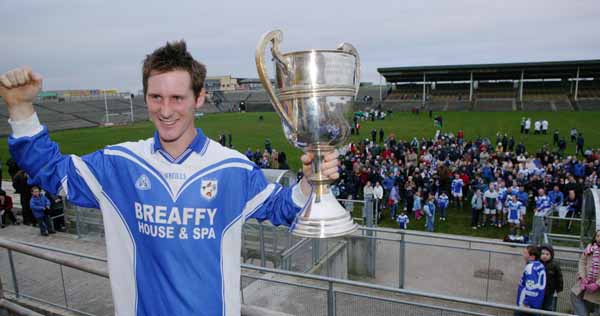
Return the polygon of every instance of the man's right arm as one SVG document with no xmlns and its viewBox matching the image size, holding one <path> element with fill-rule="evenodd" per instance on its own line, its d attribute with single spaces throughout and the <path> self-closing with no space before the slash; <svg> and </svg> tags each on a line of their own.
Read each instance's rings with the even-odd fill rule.
<svg viewBox="0 0 600 316">
<path fill-rule="evenodd" d="M 102 165 L 102 152 L 97 152 L 82 158 L 74 156 L 65 156 L 60 153 L 58 145 L 50 140 L 47 130 L 40 123 L 33 107 L 33 103 L 42 85 L 42 77 L 27 68 L 19 68 L 8 72 L 0 76 L 0 95 L 6 103 L 10 118 L 9 123 L 12 128 L 13 132 L 8 141 L 10 153 L 20 167 L 30 175 L 30 183 L 37 184 L 54 195 L 63 190 L 71 202 L 78 205 L 97 208 L 98 203 L 83 176 L 93 174 L 97 180 L 99 178 L 91 171 Z"/>
</svg>

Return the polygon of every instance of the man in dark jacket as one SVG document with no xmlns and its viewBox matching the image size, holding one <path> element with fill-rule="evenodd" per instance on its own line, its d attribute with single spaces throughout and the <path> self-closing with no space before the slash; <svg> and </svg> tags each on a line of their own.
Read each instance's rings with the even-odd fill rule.
<svg viewBox="0 0 600 316">
<path fill-rule="evenodd" d="M 563 278 L 560 265 L 553 262 L 554 254 L 553 246 L 548 245 L 543 245 L 540 247 L 541 251 L 540 259 L 545 268 L 546 274 L 546 284 L 543 304 L 541 309 L 549 311 L 556 311 L 556 301 L 558 293 L 563 291 Z"/>
</svg>

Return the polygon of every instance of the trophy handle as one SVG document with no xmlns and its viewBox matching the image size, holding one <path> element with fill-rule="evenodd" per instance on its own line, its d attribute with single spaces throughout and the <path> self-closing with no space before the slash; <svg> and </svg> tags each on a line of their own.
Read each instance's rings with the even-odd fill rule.
<svg viewBox="0 0 600 316">
<path fill-rule="evenodd" d="M 289 70 L 288 66 L 282 58 L 279 49 L 279 44 L 282 40 L 283 34 L 281 30 L 274 30 L 264 34 L 261 38 L 257 46 L 255 54 L 255 60 L 259 77 L 276 111 L 288 127 L 293 126 L 293 122 L 284 109 L 283 106 L 275 94 L 273 86 L 268 77 L 265 61 L 265 50 L 270 41 L 272 44 L 271 52 L 276 61 L 282 65 L 287 73 Z"/>
<path fill-rule="evenodd" d="M 360 85 L 360 58 L 358 53 L 356 49 L 353 45 L 349 43 L 344 42 L 339 45 L 338 46 L 337 50 L 343 51 L 355 56 L 355 62 L 356 60 L 355 67 L 355 99 L 358 94 L 359 89 Z"/>
</svg>

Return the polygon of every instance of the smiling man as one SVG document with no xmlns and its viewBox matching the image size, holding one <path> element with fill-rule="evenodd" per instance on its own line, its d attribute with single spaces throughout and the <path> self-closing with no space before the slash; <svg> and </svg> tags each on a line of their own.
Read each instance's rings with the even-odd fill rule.
<svg viewBox="0 0 600 316">
<path fill-rule="evenodd" d="M 57 145 L 50 140 L 46 127 L 41 125 L 32 104 L 42 85 L 42 77 L 27 68 L 15 69 L 0 76 L 0 94 L 7 104 L 13 133 L 9 138 L 10 152 L 19 165 L 31 175 L 31 181 L 53 194 L 63 192 L 73 204 L 102 209 L 105 228 L 109 271 L 116 315 L 240 315 L 240 261 L 242 225 L 247 218 L 270 221 L 276 225 L 291 225 L 310 193 L 310 186 L 305 179 L 290 189 L 267 183 L 260 169 L 243 155 L 207 138 L 194 124 L 194 113 L 205 101 L 204 81 L 207 70 L 187 52 L 185 42 L 181 41 L 161 47 L 145 58 L 143 68 L 143 85 L 149 115 L 157 129 L 153 138 L 114 145 L 82 157 L 61 154 Z M 329 153 L 322 166 L 324 175 L 337 180 L 337 153 Z M 312 156 L 302 156 L 304 176 L 310 176 Z"/>
</svg>

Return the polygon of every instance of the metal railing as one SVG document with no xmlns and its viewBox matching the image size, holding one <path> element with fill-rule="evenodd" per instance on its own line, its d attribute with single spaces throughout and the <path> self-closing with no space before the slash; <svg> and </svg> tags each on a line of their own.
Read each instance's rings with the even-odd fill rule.
<svg viewBox="0 0 600 316">
<path fill-rule="evenodd" d="M 368 315 L 388 315 L 407 314 L 401 311 L 410 310 L 412 315 L 486 315 L 511 314 L 515 311 L 532 312 L 541 315 L 549 315 L 562 316 L 566 314 L 519 308 L 513 305 L 495 303 L 419 291 L 333 278 L 261 267 L 243 264 L 242 283 L 244 287 L 257 286 L 256 281 L 273 285 L 291 287 L 308 291 L 308 296 L 287 294 L 286 301 L 292 302 L 297 301 L 302 302 L 302 298 L 308 299 L 305 307 L 310 311 L 295 313 L 301 315 L 362 315 L 366 307 Z M 90 262 L 106 263 L 106 259 L 56 248 L 0 239 L 0 248 L 6 248 L 10 253 L 14 252 L 41 259 L 46 263 L 50 262 L 101 277 L 106 280 L 108 275 L 105 269 L 90 266 Z M 242 296 L 244 304 L 242 308 L 242 315 L 281 315 L 289 310 L 276 311 L 279 308 L 286 308 L 285 305 L 270 307 L 266 309 L 253 306 L 247 294 Z M 14 291 L 5 290 L 5 292 L 62 308 L 79 312 L 86 315 L 93 315 L 92 313 L 76 310 L 69 306 L 57 304 L 44 299 L 19 292 L 16 273 L 13 273 Z M 77 257 L 76 261 L 57 257 L 55 254 L 60 254 Z M 43 250 L 52 251 L 54 255 L 46 254 Z M 80 260 L 89 260 L 88 265 L 83 264 Z M 267 290 L 263 287 L 262 292 L 268 296 Z M 258 293 L 255 291 L 241 291 L 251 293 Z M 278 292 L 269 298 L 282 294 Z M 97 296 L 101 293 L 93 293 Z"/>
<path fill-rule="evenodd" d="M 38 316 L 40 315 L 4 298 L 4 293 L 9 293 L 14 295 L 15 299 L 25 298 L 30 300 L 86 315 L 94 316 L 95 314 L 87 312 L 69 305 L 65 276 L 63 272 L 63 267 L 67 267 L 82 272 L 100 277 L 106 281 L 109 277 L 108 272 L 104 269 L 80 263 L 80 259 L 84 259 L 105 264 L 107 260 L 103 258 L 81 254 L 75 252 L 44 246 L 35 245 L 30 243 L 12 241 L 0 238 L 0 248 L 7 249 L 12 283 L 12 290 L 4 289 L 0 279 L 0 308 L 5 308 L 20 315 L 33 316 Z M 26 294 L 20 289 L 14 259 L 14 252 L 27 256 L 43 260 L 46 268 L 48 263 L 53 263 L 59 265 L 60 269 L 60 278 L 62 286 L 62 293 L 64 300 L 64 305 L 51 300 Z M 242 305 L 241 316 L 256 316 L 260 315 L 269 316 L 289 316 L 289 314 L 273 311 L 256 306 Z M 77 259 L 67 259 L 48 254 L 42 250 L 53 251 L 51 252 L 77 257 Z M 110 293 L 92 293 L 93 296 L 103 294 L 110 298 Z M 113 313 L 112 309 L 105 311 L 103 314 L 109 315 Z M 29 275 L 34 271 L 28 271 Z M 52 296 L 53 293 L 46 293 Z"/>
</svg>

